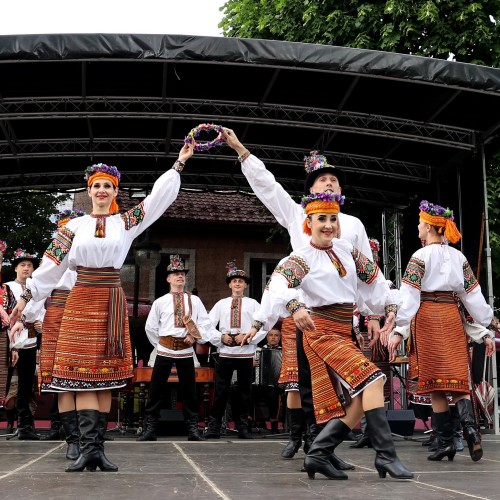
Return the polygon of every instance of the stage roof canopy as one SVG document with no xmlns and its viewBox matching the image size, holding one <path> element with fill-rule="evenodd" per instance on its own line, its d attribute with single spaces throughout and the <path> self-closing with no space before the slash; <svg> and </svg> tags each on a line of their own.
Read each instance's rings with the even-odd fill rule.
<svg viewBox="0 0 500 500">
<path fill-rule="evenodd" d="M 289 192 L 301 193 L 304 179 L 303 156 L 316 148 L 346 172 L 349 197 L 360 202 L 401 208 L 455 170 L 475 168 L 481 176 L 479 158 L 483 144 L 488 152 L 496 151 L 500 141 L 500 70 L 447 61 L 391 53 L 277 41 L 171 35 L 29 35 L 0 37 L 0 192 L 34 188 L 57 192 L 83 187 L 82 171 L 91 163 L 100 162 L 116 165 L 123 172 L 122 188 L 146 189 L 175 159 L 186 134 L 199 123 L 210 122 L 233 128 L 244 144 L 265 163 Z M 250 190 L 230 148 L 221 147 L 197 154 L 182 173 L 183 188 L 209 190 Z"/>
</svg>

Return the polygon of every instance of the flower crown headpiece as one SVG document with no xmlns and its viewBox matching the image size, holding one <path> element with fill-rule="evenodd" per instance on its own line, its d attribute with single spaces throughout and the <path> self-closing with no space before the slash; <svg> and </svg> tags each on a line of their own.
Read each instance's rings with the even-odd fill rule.
<svg viewBox="0 0 500 500">
<path fill-rule="evenodd" d="M 305 166 L 304 167 L 308 174 L 316 170 L 328 167 L 330 166 L 327 161 L 326 157 L 322 155 L 319 155 L 317 150 L 310 152 L 310 156 L 304 157 Z"/>
<path fill-rule="evenodd" d="M 99 164 L 94 164 L 88 167 L 84 172 L 84 179 L 87 181 L 93 175 L 98 172 L 107 174 L 116 177 L 119 182 L 121 178 L 121 174 L 115 166 L 109 166 L 103 163 L 97 163 Z"/>
<path fill-rule="evenodd" d="M 6 250 L 7 246 L 7 243 L 5 241 L 1 240 L 0 241 L 0 254 L 4 254 Z"/>
<path fill-rule="evenodd" d="M 20 259 L 24 258 L 29 259 L 35 259 L 35 256 L 28 253 L 23 249 L 19 248 L 14 252 L 14 259 Z"/>
<path fill-rule="evenodd" d="M 371 250 L 374 251 L 380 251 L 380 244 L 378 240 L 374 238 L 369 238 L 369 242 Z"/>
<path fill-rule="evenodd" d="M 452 210 L 448 208 L 445 208 L 436 204 L 431 203 L 426 200 L 421 201 L 419 208 L 421 212 L 422 211 L 434 216 L 443 217 L 454 221 L 454 215 Z"/>
<path fill-rule="evenodd" d="M 335 202 L 339 205 L 343 205 L 345 201 L 345 196 L 338 193 L 322 192 L 324 193 L 315 193 L 305 196 L 301 197 L 301 205 L 303 209 L 306 209 L 307 205 L 312 202 L 318 201 L 323 202 Z"/>
<path fill-rule="evenodd" d="M 82 211 L 77 209 L 73 210 L 69 209 L 67 209 L 62 211 L 55 215 L 55 221 L 58 225 L 60 221 L 68 219 L 69 220 L 80 217 L 86 214 Z"/>
</svg>

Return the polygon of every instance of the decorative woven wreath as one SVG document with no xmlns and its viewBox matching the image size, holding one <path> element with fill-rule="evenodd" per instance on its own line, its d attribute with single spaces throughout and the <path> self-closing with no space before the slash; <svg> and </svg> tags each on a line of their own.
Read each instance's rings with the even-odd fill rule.
<svg viewBox="0 0 500 500">
<path fill-rule="evenodd" d="M 214 124 L 209 124 L 205 123 L 199 125 L 191 130 L 184 140 L 185 144 L 190 144 L 194 143 L 194 147 L 195 151 L 206 151 L 212 148 L 212 147 L 222 145 L 224 142 L 221 136 L 223 130 L 222 126 Z M 203 132 L 208 132 L 210 131 L 216 131 L 218 134 L 216 138 L 212 141 L 200 142 L 195 139 Z"/>
</svg>

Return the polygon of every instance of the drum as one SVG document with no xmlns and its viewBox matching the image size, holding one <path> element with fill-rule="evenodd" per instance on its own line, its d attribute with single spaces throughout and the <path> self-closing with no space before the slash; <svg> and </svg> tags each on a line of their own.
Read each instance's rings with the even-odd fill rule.
<svg viewBox="0 0 500 500">
<path fill-rule="evenodd" d="M 262 349 L 260 353 L 258 385 L 265 386 L 277 386 L 281 368 L 282 360 L 282 349 Z"/>
</svg>

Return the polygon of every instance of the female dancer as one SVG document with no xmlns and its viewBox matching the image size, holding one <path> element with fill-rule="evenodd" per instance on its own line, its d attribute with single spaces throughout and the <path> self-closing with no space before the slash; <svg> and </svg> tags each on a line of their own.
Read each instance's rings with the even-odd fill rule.
<svg viewBox="0 0 500 500">
<path fill-rule="evenodd" d="M 427 458 L 436 462 L 445 457 L 452 461 L 456 451 L 453 441 L 453 431 L 447 396 L 451 395 L 456 405 L 472 461 L 479 461 L 483 453 L 470 396 L 470 386 L 468 368 L 468 348 L 461 316 L 457 303 L 459 299 L 477 323 L 486 326 L 490 324 L 493 314 L 491 307 L 486 303 L 478 283 L 466 258 L 458 249 L 448 246 L 448 242 L 456 243 L 462 238 L 455 224 L 452 210 L 422 200 L 420 207 L 420 218 L 418 226 L 418 237 L 425 242 L 425 246 L 414 253 L 409 262 L 404 274 L 401 290 L 403 305 L 398 314 L 397 326 L 405 326 L 411 322 L 411 340 L 409 362 L 409 391 L 418 395 L 430 394 L 440 447 Z M 403 338 L 402 333 L 393 336 L 389 344 L 390 350 L 393 354 Z M 488 353 L 493 353 L 494 344 L 486 330 L 483 337 Z M 384 343 L 389 329 L 384 327 Z"/>
<path fill-rule="evenodd" d="M 327 423 L 313 443 L 305 459 L 304 466 L 310 478 L 314 479 L 316 471 L 331 479 L 347 479 L 346 472 L 335 469 L 330 460 L 331 454 L 365 413 L 369 435 L 376 453 L 375 466 L 381 478 L 388 474 L 397 479 L 408 479 L 414 476 L 397 457 L 384 407 L 383 387 L 385 378 L 379 369 L 365 358 L 353 341 L 351 334 L 353 306 L 359 296 L 375 314 L 387 313 L 387 324 L 393 325 L 399 299 L 398 291 L 392 291 L 376 265 L 346 241 L 337 238 L 339 203 L 344 199 L 339 195 L 323 193 L 302 198 L 307 217 L 304 223 L 304 232 L 312 234 L 310 243 L 291 254 L 289 258 L 275 269 L 269 287 L 272 302 L 286 308 L 304 334 L 304 346 L 311 368 L 314 409 L 318 423 Z M 301 300 L 300 289 L 303 293 L 310 312 Z"/>
<path fill-rule="evenodd" d="M 133 366 L 125 297 L 120 286 L 119 273 L 133 240 L 162 215 L 176 198 L 180 187 L 180 172 L 193 153 L 193 145 L 184 145 L 174 166 L 156 181 L 150 194 L 140 204 L 123 214 L 118 214 L 116 199 L 120 174 L 116 168 L 101 164 L 94 165 L 86 170 L 88 194 L 92 201 L 92 214 L 71 221 L 59 231 L 45 253 L 42 264 L 27 285 L 27 290 L 12 315 L 12 320 L 16 321 L 31 298 L 40 300 L 48 296 L 68 268 L 77 270 L 77 282 L 69 294 L 65 307 L 55 354 L 51 386 L 56 389 L 76 392 L 76 406 L 79 421 L 81 454 L 77 461 L 65 470 L 69 472 L 82 471 L 87 466 L 115 472 L 118 468 L 106 459 L 98 430 L 99 413 L 109 413 L 112 389 L 124 387 L 133 374 Z M 13 332 L 23 325 L 13 326 Z"/>
</svg>

